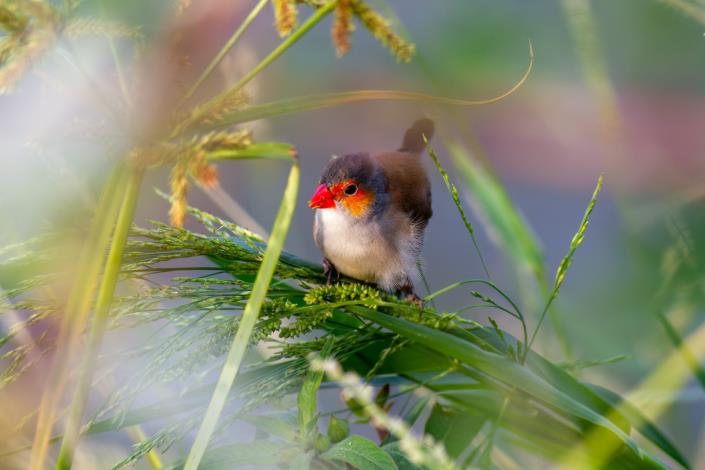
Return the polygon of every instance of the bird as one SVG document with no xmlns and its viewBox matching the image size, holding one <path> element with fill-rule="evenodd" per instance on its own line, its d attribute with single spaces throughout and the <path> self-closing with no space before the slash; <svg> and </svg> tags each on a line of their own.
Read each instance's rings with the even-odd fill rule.
<svg viewBox="0 0 705 470">
<path fill-rule="evenodd" d="M 339 281 L 341 274 L 356 280 L 375 285 L 382 290 L 394 293 L 415 304 L 423 305 L 413 289 L 420 276 L 418 262 L 423 243 L 425 230 L 432 215 L 431 185 L 421 160 L 421 155 L 434 133 L 434 122 L 426 117 L 416 121 L 406 130 L 399 150 L 372 155 L 368 153 L 354 153 L 333 157 L 324 168 L 319 183 L 307 205 L 314 210 L 313 239 L 324 256 L 323 267 L 328 285 Z"/>
</svg>

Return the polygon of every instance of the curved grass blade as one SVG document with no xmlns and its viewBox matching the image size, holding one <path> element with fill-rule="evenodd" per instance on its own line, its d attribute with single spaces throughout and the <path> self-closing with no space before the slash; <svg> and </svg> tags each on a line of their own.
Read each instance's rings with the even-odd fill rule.
<svg viewBox="0 0 705 470">
<path fill-rule="evenodd" d="M 661 449 L 665 453 L 685 468 L 689 469 L 691 468 L 687 460 L 667 437 L 645 416 L 641 412 L 638 408 L 625 400 L 615 392 L 594 384 L 587 384 L 588 387 L 614 407 L 619 409 L 630 421 L 638 431 Z"/>
<path fill-rule="evenodd" d="M 548 383 L 529 370 L 502 356 L 485 351 L 471 343 L 450 334 L 361 307 L 347 307 L 353 312 L 417 343 L 463 362 L 489 375 L 514 386 L 538 400 L 569 414 L 585 420 L 607 430 L 639 457 L 643 458 L 643 452 L 625 432 L 607 417 L 594 411 Z"/>
<path fill-rule="evenodd" d="M 293 214 L 298 192 L 300 170 L 297 159 L 293 160 L 288 180 L 278 212 L 276 216 L 270 238 L 254 283 L 251 294 L 246 305 L 236 334 L 233 340 L 220 376 L 203 420 L 184 466 L 185 470 L 193 470 L 197 469 L 205 452 L 238 372 L 262 305 L 265 299 L 271 280 L 282 250 Z"/>
<path fill-rule="evenodd" d="M 414 92 L 391 90 L 363 90 L 312 95 L 286 99 L 254 106 L 234 112 L 207 126 L 203 129 L 216 129 L 242 123 L 283 115 L 337 106 L 362 101 L 387 100 L 427 102 L 446 105 L 468 107 L 485 105 L 499 102 L 516 92 L 527 80 L 533 67 L 533 48 L 529 43 L 529 63 L 524 74 L 511 88 L 497 96 L 491 98 L 478 100 L 470 100 L 458 99 Z"/>
<path fill-rule="evenodd" d="M 493 243 L 499 247 L 518 268 L 519 272 L 529 271 L 543 295 L 549 297 L 549 287 L 546 280 L 545 259 L 539 243 L 529 224 L 525 220 L 510 198 L 501 182 L 493 172 L 474 161 L 466 150 L 455 142 L 448 146 L 456 168 L 465 180 L 470 202 L 473 208 L 486 228 Z M 550 318 L 562 350 L 570 360 L 573 356 L 572 348 L 555 310 L 550 309 Z"/>
</svg>

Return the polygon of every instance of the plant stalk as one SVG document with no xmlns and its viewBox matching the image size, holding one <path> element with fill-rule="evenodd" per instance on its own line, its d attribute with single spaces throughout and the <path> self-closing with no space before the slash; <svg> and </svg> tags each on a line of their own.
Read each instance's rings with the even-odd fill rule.
<svg viewBox="0 0 705 470">
<path fill-rule="evenodd" d="M 118 213 L 121 197 L 121 189 L 127 175 L 124 166 L 120 165 L 113 169 L 106 183 L 97 205 L 95 216 L 90 228 L 84 249 L 79 259 L 76 279 L 73 284 L 59 329 L 56 359 L 51 369 L 47 387 L 40 404 L 29 468 L 33 470 L 43 470 L 53 425 L 56 417 L 58 403 L 64 389 L 68 368 L 74 353 L 90 308 L 103 260 L 103 254 L 107 249 L 115 219 Z"/>
<path fill-rule="evenodd" d="M 133 170 L 128 180 L 120 212 L 118 217 L 96 303 L 95 312 L 88 342 L 88 347 L 81 368 L 79 379 L 72 400 L 68 421 L 59 454 L 56 469 L 70 469 L 76 445 L 80 431 L 80 424 L 85 409 L 99 347 L 102 341 L 108 322 L 108 316 L 121 266 L 122 258 L 132 221 L 140 190 L 143 173 L 141 170 Z"/>
<path fill-rule="evenodd" d="M 237 30 L 236 30 L 203 72 L 198 79 L 187 92 L 182 99 L 180 104 L 182 104 L 192 97 L 197 90 L 206 80 L 217 66 L 237 42 L 248 27 L 261 11 L 268 2 L 268 0 L 260 0 L 244 20 Z"/>
<path fill-rule="evenodd" d="M 338 0 L 333 0 L 317 10 L 301 26 L 282 42 L 259 63 L 253 68 L 233 86 L 224 92 L 210 100 L 199 112 L 194 114 L 177 126 L 171 136 L 174 137 L 186 129 L 193 123 L 198 121 L 208 114 L 213 105 L 220 100 L 223 95 L 234 93 L 241 89 L 257 75 L 266 68 L 302 37 L 335 8 Z"/>
<path fill-rule="evenodd" d="M 223 368 L 205 415 L 184 466 L 184 470 L 196 470 L 199 465 L 214 431 L 238 372 L 248 345 L 262 305 L 266 297 L 269 286 L 287 235 L 294 210 L 298 191 L 300 171 L 297 159 L 295 157 L 289 176 L 285 191 L 274 222 L 270 239 L 255 280 L 251 294 L 246 305 L 235 337 L 231 345 Z"/>
</svg>

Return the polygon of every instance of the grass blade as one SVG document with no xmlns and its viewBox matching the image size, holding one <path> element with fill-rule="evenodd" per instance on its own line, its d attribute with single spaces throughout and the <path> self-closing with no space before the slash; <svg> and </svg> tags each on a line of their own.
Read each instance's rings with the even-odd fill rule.
<svg viewBox="0 0 705 470">
<path fill-rule="evenodd" d="M 468 219 L 462 207 L 456 186 L 450 181 L 449 176 L 441 164 L 433 148 L 429 146 L 425 135 L 424 138 L 427 144 L 427 150 L 433 161 L 437 169 L 441 175 L 445 185 L 450 194 L 457 209 L 469 234 L 482 265 L 484 271 L 487 277 L 491 278 L 483 256 L 476 239 L 473 226 Z"/>
<path fill-rule="evenodd" d="M 288 49 L 292 46 L 305 34 L 335 8 L 338 0 L 333 0 L 325 5 L 317 9 L 299 28 L 283 41 L 268 55 L 244 76 L 232 87 L 212 99 L 202 106 L 199 106 L 197 110 L 183 122 L 177 125 L 171 137 L 176 136 L 189 127 L 195 122 L 199 122 L 202 118 L 208 115 L 212 106 L 216 103 L 224 96 L 236 92 L 241 89 L 262 71 L 270 65 Z"/>
<path fill-rule="evenodd" d="M 122 258 L 132 221 L 140 190 L 142 178 L 142 172 L 137 170 L 132 173 L 128 182 L 112 242 L 96 303 L 95 313 L 88 342 L 88 347 L 81 368 L 80 377 L 73 396 L 67 425 L 56 466 L 57 469 L 70 469 L 76 444 L 80 431 L 80 426 L 92 379 L 94 366 L 98 355 L 98 351 L 108 323 L 108 316 L 121 266 Z"/>
<path fill-rule="evenodd" d="M 304 439 L 310 436 L 315 428 L 317 411 L 317 392 L 321 384 L 324 375 L 323 371 L 313 370 L 309 370 L 307 375 L 297 397 L 300 434 Z M 330 353 L 333 344 L 332 337 L 329 338 L 321 352 L 321 357 L 327 357 Z"/>
<path fill-rule="evenodd" d="M 57 345 L 57 355 L 56 362 L 51 369 L 49 384 L 41 400 L 30 460 L 29 468 L 34 470 L 43 468 L 52 429 L 56 416 L 59 399 L 63 392 L 65 382 L 64 378 L 68 371 L 68 367 L 79 339 L 82 328 L 89 312 L 103 259 L 101 254 L 107 250 L 114 221 L 117 216 L 121 200 L 121 191 L 127 174 L 123 166 L 117 166 L 112 171 L 105 185 L 97 206 L 96 212 L 86 242 L 85 248 L 79 260 L 78 273 L 67 302 L 66 309 L 61 321 Z"/>
<path fill-rule="evenodd" d="M 244 148 L 231 150 L 221 150 L 210 152 L 207 156 L 208 161 L 249 159 L 260 159 L 291 160 L 296 154 L 296 150 L 291 144 L 274 142 L 267 142 L 265 143 L 255 143 Z"/>
<path fill-rule="evenodd" d="M 642 435 L 646 436 L 649 440 L 655 444 L 664 452 L 685 468 L 690 469 L 689 463 L 675 446 L 659 429 L 659 428 L 645 417 L 638 408 L 626 401 L 616 393 L 602 387 L 596 385 L 588 384 L 588 387 L 611 404 L 614 408 L 619 408 L 621 412 L 627 416 L 632 424 L 637 428 Z"/>
<path fill-rule="evenodd" d="M 261 11 L 268 2 L 268 0 L 259 0 L 259 1 L 222 48 L 209 64 L 196 81 L 187 92 L 182 99 L 182 103 L 188 100 L 211 74 L 215 68 L 224 58 L 237 42 L 248 27 Z"/>
<path fill-rule="evenodd" d="M 300 170 L 297 160 L 294 159 L 282 200 L 275 220 L 268 245 L 263 257 L 251 294 L 245 307 L 237 333 L 232 343 L 216 387 L 197 435 L 187 458 L 184 468 L 188 470 L 193 470 L 197 469 L 205 452 L 238 372 L 261 307 L 264 301 L 286 237 L 292 217 L 298 192 Z"/>
<path fill-rule="evenodd" d="M 552 303 L 558 295 L 568 269 L 571 265 L 576 250 L 582 244 L 588 225 L 590 216 L 596 204 L 597 198 L 603 186 L 603 176 L 601 175 L 598 179 L 594 192 L 584 214 L 577 232 L 572 239 L 569 248 L 568 252 L 559 265 L 556 272 L 552 291 L 529 343 L 529 350 L 533 343 L 544 319 Z"/>
<path fill-rule="evenodd" d="M 415 342 L 463 362 L 504 382 L 513 385 L 535 398 L 567 413 L 597 425 L 609 431 L 638 456 L 642 457 L 642 452 L 633 440 L 611 420 L 578 402 L 562 391 L 555 388 L 534 374 L 529 370 L 502 356 L 485 351 L 471 343 L 450 334 L 361 307 L 348 307 L 351 311 Z"/>
<path fill-rule="evenodd" d="M 279 116 L 364 101 L 392 100 L 401 101 L 417 101 L 447 105 L 468 107 L 485 105 L 495 103 L 509 96 L 521 87 L 528 77 L 533 63 L 533 51 L 531 61 L 524 75 L 518 82 L 505 92 L 492 98 L 477 100 L 468 100 L 443 97 L 420 93 L 394 90 L 362 90 L 311 95 L 286 99 L 249 107 L 230 114 L 222 118 L 215 123 L 203 128 L 207 130 L 212 130 L 252 121 Z"/>
</svg>

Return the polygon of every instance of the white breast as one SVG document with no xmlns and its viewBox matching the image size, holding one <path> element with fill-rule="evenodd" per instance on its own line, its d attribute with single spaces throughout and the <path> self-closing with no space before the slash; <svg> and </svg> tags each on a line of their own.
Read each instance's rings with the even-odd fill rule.
<svg viewBox="0 0 705 470">
<path fill-rule="evenodd" d="M 391 290 L 403 284 L 407 278 L 414 280 L 417 274 L 416 259 L 418 248 L 418 236 L 414 230 L 398 230 L 396 239 L 390 240 L 384 236 L 381 221 L 361 221 L 352 217 L 338 209 L 318 209 L 316 213 L 316 226 L 315 230 L 319 231 L 317 241 L 324 254 L 336 267 L 339 272 L 353 278 L 378 284 L 381 288 Z"/>
</svg>

